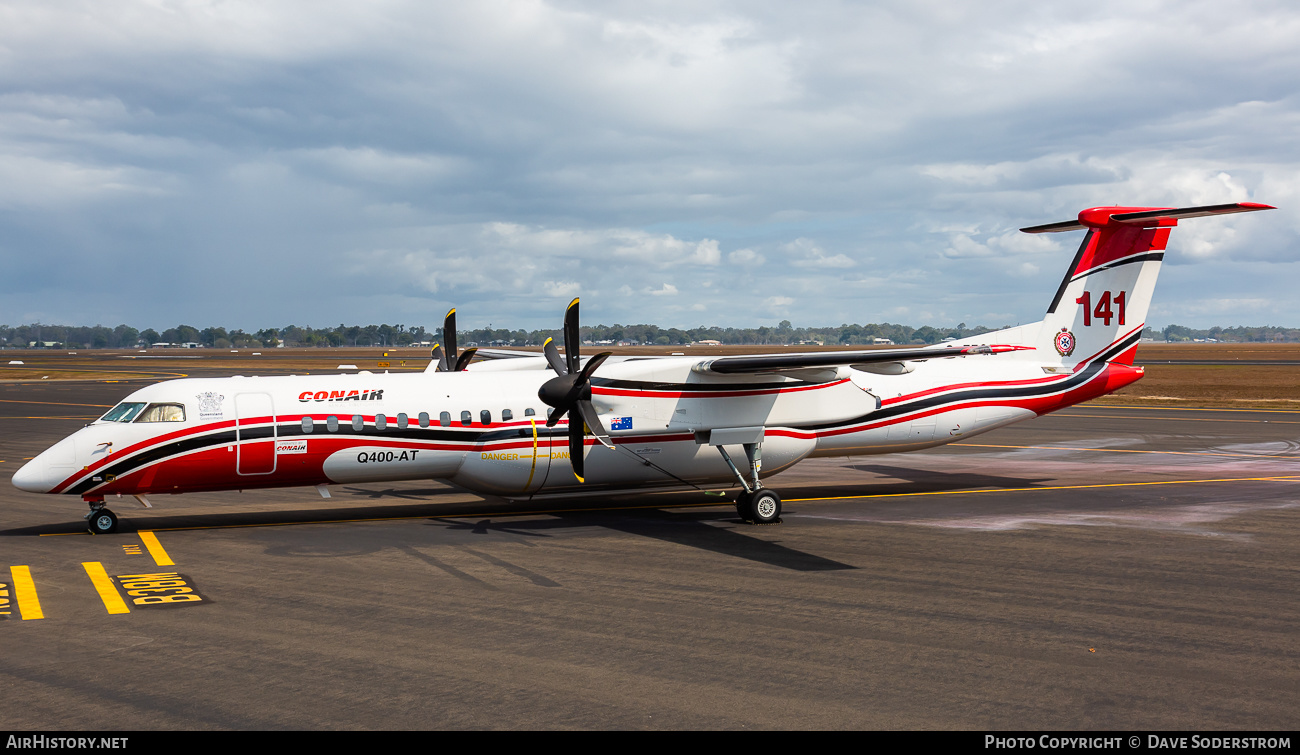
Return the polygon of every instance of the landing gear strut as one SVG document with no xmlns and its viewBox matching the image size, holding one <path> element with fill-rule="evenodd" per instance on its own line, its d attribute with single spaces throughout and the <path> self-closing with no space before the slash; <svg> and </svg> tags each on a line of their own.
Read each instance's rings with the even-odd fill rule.
<svg viewBox="0 0 1300 755">
<path fill-rule="evenodd" d="M 106 508 L 102 500 L 88 501 L 91 511 L 86 515 L 87 529 L 92 534 L 110 534 L 116 531 L 118 520 L 117 514 Z"/>
<path fill-rule="evenodd" d="M 721 444 L 717 445 L 718 450 L 744 490 L 737 497 L 735 504 L 737 512 L 742 520 L 756 524 L 769 524 L 780 523 L 781 500 L 778 494 L 771 490 L 763 487 L 759 477 L 761 466 L 761 443 L 744 443 L 743 445 L 749 465 L 750 480 L 746 480 Z"/>
</svg>

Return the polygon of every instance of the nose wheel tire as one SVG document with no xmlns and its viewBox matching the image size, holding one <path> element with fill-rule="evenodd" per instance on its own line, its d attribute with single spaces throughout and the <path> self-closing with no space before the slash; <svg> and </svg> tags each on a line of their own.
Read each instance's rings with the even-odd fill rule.
<svg viewBox="0 0 1300 755">
<path fill-rule="evenodd" d="M 759 524 L 770 524 L 780 522 L 780 516 L 782 508 L 781 499 L 774 491 L 765 488 L 751 493 L 743 493 L 738 496 L 736 503 L 737 512 L 743 520 Z"/>
<path fill-rule="evenodd" d="M 92 513 L 88 519 L 88 531 L 92 534 L 109 534 L 115 532 L 117 528 L 118 518 L 113 512 L 105 508 L 102 508 Z"/>
</svg>

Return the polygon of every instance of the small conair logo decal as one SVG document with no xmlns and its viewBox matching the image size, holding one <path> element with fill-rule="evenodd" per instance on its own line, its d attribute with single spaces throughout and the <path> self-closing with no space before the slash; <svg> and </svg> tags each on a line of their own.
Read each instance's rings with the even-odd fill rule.
<svg viewBox="0 0 1300 755">
<path fill-rule="evenodd" d="M 307 453 L 307 441 L 301 440 L 299 441 L 281 441 L 276 443 L 276 453 L 281 455 L 288 454 L 303 454 Z"/>
<path fill-rule="evenodd" d="M 1055 348 L 1061 356 L 1066 357 L 1070 356 L 1076 348 L 1076 340 L 1074 334 L 1064 327 L 1060 332 L 1055 335 L 1054 340 L 1054 344 Z"/>
</svg>

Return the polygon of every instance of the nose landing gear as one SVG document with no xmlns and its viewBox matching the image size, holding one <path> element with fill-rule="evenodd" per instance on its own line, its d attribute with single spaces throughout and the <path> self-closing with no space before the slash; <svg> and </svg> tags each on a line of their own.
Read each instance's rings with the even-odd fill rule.
<svg viewBox="0 0 1300 755">
<path fill-rule="evenodd" d="M 113 512 L 104 506 L 103 499 L 88 501 L 91 511 L 85 516 L 88 531 L 92 534 L 110 534 L 116 531 L 119 517 Z"/>
</svg>

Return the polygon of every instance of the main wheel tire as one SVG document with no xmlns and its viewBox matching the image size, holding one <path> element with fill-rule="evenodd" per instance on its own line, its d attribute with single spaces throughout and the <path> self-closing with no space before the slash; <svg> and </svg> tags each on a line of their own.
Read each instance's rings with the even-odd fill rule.
<svg viewBox="0 0 1300 755">
<path fill-rule="evenodd" d="M 116 531 L 118 520 L 117 516 L 110 510 L 103 508 L 93 513 L 88 520 L 88 529 L 91 534 L 109 534 Z"/>
<path fill-rule="evenodd" d="M 737 514 L 743 521 L 752 521 L 754 516 L 751 503 L 754 496 L 750 493 L 741 491 L 735 501 L 735 506 Z"/>
<path fill-rule="evenodd" d="M 767 489 L 762 489 L 751 495 L 749 506 L 752 521 L 758 524 L 774 523 L 779 521 L 782 508 L 780 497 L 774 491 Z"/>
</svg>

